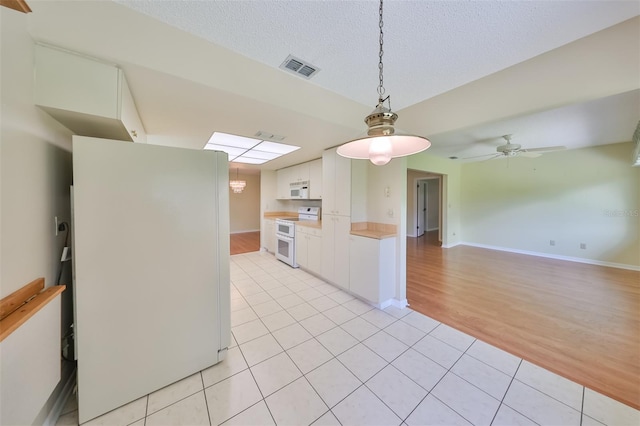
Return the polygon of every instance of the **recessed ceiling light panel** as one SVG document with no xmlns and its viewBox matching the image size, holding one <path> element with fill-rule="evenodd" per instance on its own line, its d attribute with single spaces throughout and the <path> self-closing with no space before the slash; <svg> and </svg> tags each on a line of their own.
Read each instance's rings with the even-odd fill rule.
<svg viewBox="0 0 640 426">
<path fill-rule="evenodd" d="M 262 164 L 266 162 L 299 149 L 301 147 L 234 135 L 218 132 L 214 132 L 209 141 L 205 144 L 204 149 L 222 151 L 228 153 L 230 162 L 235 162 L 253 164 Z M 283 139 L 283 136 L 278 136 Z"/>
</svg>

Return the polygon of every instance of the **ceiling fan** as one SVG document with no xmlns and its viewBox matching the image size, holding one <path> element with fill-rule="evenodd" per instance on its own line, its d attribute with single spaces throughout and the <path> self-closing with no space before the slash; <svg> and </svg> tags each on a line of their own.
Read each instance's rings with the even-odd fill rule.
<svg viewBox="0 0 640 426">
<path fill-rule="evenodd" d="M 564 146 L 555 146 L 536 148 L 528 149 L 524 148 L 519 144 L 511 143 L 512 135 L 505 135 L 501 137 L 506 141 L 506 144 L 496 147 L 496 153 L 486 154 L 479 156 L 464 158 L 467 159 L 491 156 L 488 160 L 499 158 L 507 158 L 519 156 L 520 157 L 536 158 L 546 152 L 562 150 L 567 148 Z"/>
</svg>

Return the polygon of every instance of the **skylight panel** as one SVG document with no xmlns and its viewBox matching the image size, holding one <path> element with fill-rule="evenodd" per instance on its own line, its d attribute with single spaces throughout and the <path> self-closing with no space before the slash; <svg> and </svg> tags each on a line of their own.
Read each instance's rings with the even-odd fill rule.
<svg viewBox="0 0 640 426">
<path fill-rule="evenodd" d="M 269 152 L 278 153 L 282 155 L 287 154 L 301 148 L 297 146 L 289 145 L 266 141 L 264 141 L 256 148 L 262 151 Z"/>
<path fill-rule="evenodd" d="M 239 156 L 241 157 L 237 157 L 234 159 L 229 161 L 231 161 L 240 163 L 255 164 L 262 164 L 270 160 L 252 158 L 244 156 Z"/>
<path fill-rule="evenodd" d="M 226 152 L 229 156 L 229 161 L 253 164 L 261 164 L 299 149 L 301 147 L 256 139 L 217 132 L 214 132 L 209 141 L 205 144 L 204 149 L 211 150 L 216 150 Z M 280 138 L 285 139 L 281 135 Z"/>
<path fill-rule="evenodd" d="M 248 149 L 253 147 L 261 142 L 260 140 L 252 138 L 245 137 L 229 134 L 218 132 L 214 132 L 210 139 L 208 143 L 233 147 L 243 148 Z"/>
<path fill-rule="evenodd" d="M 206 150 L 213 150 L 222 151 L 228 153 L 230 157 L 240 156 L 248 150 L 245 148 L 240 148 L 221 145 L 215 144 L 207 143 L 204 148 Z"/>
</svg>

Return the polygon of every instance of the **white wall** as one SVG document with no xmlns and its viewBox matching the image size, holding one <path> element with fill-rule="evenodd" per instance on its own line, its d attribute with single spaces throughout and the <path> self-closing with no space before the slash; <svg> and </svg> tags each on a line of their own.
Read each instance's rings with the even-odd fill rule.
<svg viewBox="0 0 640 426">
<path fill-rule="evenodd" d="M 427 181 L 427 192 L 426 196 L 427 204 L 427 218 L 425 226 L 427 231 L 437 230 L 439 227 L 439 203 L 440 205 L 439 197 L 440 189 L 439 191 L 440 184 L 440 180 L 436 178 L 437 179 L 431 179 Z"/>
<path fill-rule="evenodd" d="M 611 145 L 549 153 L 535 159 L 515 158 L 465 164 L 462 168 L 462 183 L 461 187 L 463 240 L 471 243 L 623 265 L 640 267 L 640 240 L 638 210 L 640 206 L 640 168 L 631 166 L 632 143 L 623 143 Z M 585 243 L 587 248 L 580 250 L 580 243 Z M 555 246 L 550 246 L 550 240 L 555 240 Z"/>
<path fill-rule="evenodd" d="M 229 170 L 229 179 L 233 180 L 237 179 L 244 180 L 248 183 L 242 193 L 234 193 L 229 187 L 230 215 L 230 233 L 257 231 L 260 230 L 261 219 L 260 210 L 260 191 L 261 183 L 259 174 L 243 174 L 240 170 L 237 174 L 235 170 Z"/>
<path fill-rule="evenodd" d="M 64 236 L 54 236 L 54 215 L 69 223 L 70 217 L 69 186 L 71 182 L 71 133 L 33 105 L 32 77 L 33 73 L 33 43 L 26 31 L 28 16 L 6 8 L 0 8 L 1 54 L 1 99 L 2 103 L 0 137 L 0 241 L 0 297 L 4 297 L 38 277 L 44 276 L 47 287 L 55 283 Z M 57 390 L 53 391 L 48 401 L 33 401 L 33 408 L 37 416 L 34 421 L 42 423 L 59 392 L 60 384 Z M 71 290 L 63 292 L 62 324 L 65 330 L 72 320 L 71 301 Z M 47 371 L 47 375 L 56 375 L 64 381 L 70 373 L 65 366 L 62 371 Z M 30 363 L 30 353 L 35 353 L 39 349 L 35 347 L 24 354 L 23 363 Z M 60 324 L 61 318 L 50 318 L 50 323 Z M 69 284 L 69 273 L 63 275 L 63 283 Z"/>
</svg>

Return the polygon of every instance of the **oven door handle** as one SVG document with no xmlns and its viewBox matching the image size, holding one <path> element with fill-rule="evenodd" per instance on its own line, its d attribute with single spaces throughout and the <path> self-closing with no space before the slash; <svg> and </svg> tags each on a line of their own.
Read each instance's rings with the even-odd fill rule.
<svg viewBox="0 0 640 426">
<path fill-rule="evenodd" d="M 290 242 L 294 242 L 294 237 L 286 236 L 287 235 L 276 234 L 276 237 L 284 241 Z"/>
</svg>

